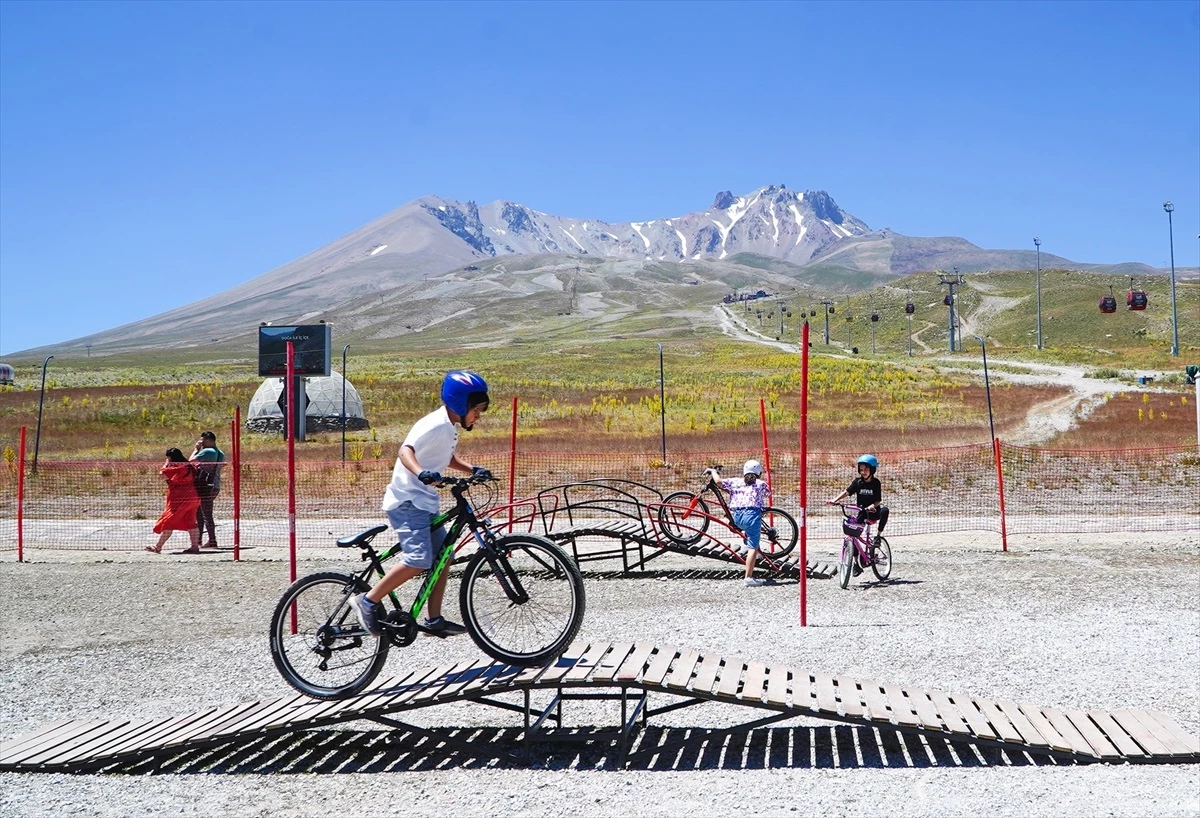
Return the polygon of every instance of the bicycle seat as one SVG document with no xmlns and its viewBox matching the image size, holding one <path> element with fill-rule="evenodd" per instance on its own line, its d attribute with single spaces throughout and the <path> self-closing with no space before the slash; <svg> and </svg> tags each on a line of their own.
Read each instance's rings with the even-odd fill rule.
<svg viewBox="0 0 1200 818">
<path fill-rule="evenodd" d="M 339 547 L 366 547 L 374 537 L 380 533 L 388 529 L 388 525 L 379 525 L 352 536 L 342 538 L 337 540 L 336 543 Z"/>
</svg>

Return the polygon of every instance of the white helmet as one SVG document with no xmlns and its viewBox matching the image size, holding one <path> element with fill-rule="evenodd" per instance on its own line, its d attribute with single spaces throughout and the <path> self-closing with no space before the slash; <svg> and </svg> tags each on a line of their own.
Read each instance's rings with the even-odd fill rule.
<svg viewBox="0 0 1200 818">
<path fill-rule="evenodd" d="M 753 474 L 761 477 L 763 473 L 763 466 L 759 461 L 752 459 L 745 462 L 743 469 L 743 475 L 749 474 Z"/>
</svg>

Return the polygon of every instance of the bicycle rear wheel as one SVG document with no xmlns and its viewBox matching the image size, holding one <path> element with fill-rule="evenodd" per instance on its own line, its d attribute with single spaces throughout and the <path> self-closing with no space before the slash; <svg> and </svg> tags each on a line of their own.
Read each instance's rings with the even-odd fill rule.
<svg viewBox="0 0 1200 818">
<path fill-rule="evenodd" d="M 659 526 L 665 536 L 678 543 L 688 545 L 698 542 L 706 532 L 710 522 L 708 506 L 702 498 L 690 491 L 676 491 L 666 496 L 657 513 Z"/>
<path fill-rule="evenodd" d="M 387 639 L 371 635 L 362 628 L 349 604 L 350 596 L 370 590 L 365 582 L 354 575 L 336 572 L 322 572 L 300 578 L 287 589 L 276 606 L 270 625 L 270 648 L 273 661 L 285 680 L 302 693 L 320 699 L 334 699 L 350 696 L 362 690 L 374 680 L 385 664 L 390 643 Z M 294 605 L 296 615 L 297 633 L 292 633 L 292 611 Z"/>
<path fill-rule="evenodd" d="M 582 624 L 585 608 L 585 597 L 582 577 L 576 564 L 554 543 L 531 535 L 514 535 L 498 539 L 493 547 L 479 550 L 465 569 L 460 588 L 460 603 L 465 626 L 479 648 L 496 660 L 521 667 L 544 666 L 559 658 L 575 638 Z"/>
<path fill-rule="evenodd" d="M 849 537 L 844 537 L 838 571 L 839 586 L 843 589 L 847 588 L 852 575 L 855 552 L 855 546 L 853 542 Z"/>
<path fill-rule="evenodd" d="M 760 540 L 760 548 L 762 553 L 770 557 L 781 557 L 791 552 L 794 548 L 798 540 L 799 529 L 794 518 L 789 513 L 777 508 L 769 507 L 764 509 L 762 521 L 762 536 Z"/>
<path fill-rule="evenodd" d="M 872 569 L 879 580 L 887 580 L 892 570 L 892 551 L 886 538 L 879 536 L 871 547 Z"/>
</svg>

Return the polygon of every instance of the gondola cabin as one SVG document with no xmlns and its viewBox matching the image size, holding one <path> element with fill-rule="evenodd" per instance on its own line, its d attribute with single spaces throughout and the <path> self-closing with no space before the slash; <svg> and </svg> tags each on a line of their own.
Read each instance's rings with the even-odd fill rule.
<svg viewBox="0 0 1200 818">
<path fill-rule="evenodd" d="M 1117 309 L 1117 303 L 1115 297 L 1111 295 L 1101 297 L 1099 304 L 1100 313 L 1108 314 L 1115 313 Z"/>
<path fill-rule="evenodd" d="M 1144 291 L 1130 289 L 1127 294 L 1127 309 L 1137 311 L 1145 310 L 1148 305 L 1148 299 L 1147 295 Z"/>
<path fill-rule="evenodd" d="M 915 314 L 915 304 L 911 302 L 907 302 L 905 306 L 905 313 L 910 316 Z"/>
<path fill-rule="evenodd" d="M 879 321 L 880 317 L 878 312 L 872 312 L 870 317 L 870 321 L 874 323 Z"/>
<path fill-rule="evenodd" d="M 943 299 L 943 304 L 947 306 L 952 306 L 952 298 L 948 293 Z"/>
</svg>

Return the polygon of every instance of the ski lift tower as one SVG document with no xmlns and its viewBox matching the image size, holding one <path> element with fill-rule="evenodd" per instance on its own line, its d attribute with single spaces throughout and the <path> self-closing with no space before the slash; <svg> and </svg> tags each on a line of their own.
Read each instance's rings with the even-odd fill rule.
<svg viewBox="0 0 1200 818">
<path fill-rule="evenodd" d="M 948 306 L 949 324 L 949 350 L 952 352 L 956 351 L 955 334 L 955 287 L 965 283 L 964 275 L 958 272 L 957 267 L 953 267 L 954 272 L 952 276 L 941 272 L 939 279 L 939 285 L 948 286 L 948 293 L 943 301 Z"/>
<path fill-rule="evenodd" d="M 824 342 L 827 347 L 830 343 L 829 322 L 829 315 L 835 311 L 834 302 L 830 298 L 822 299 L 820 303 L 824 306 Z"/>
</svg>

